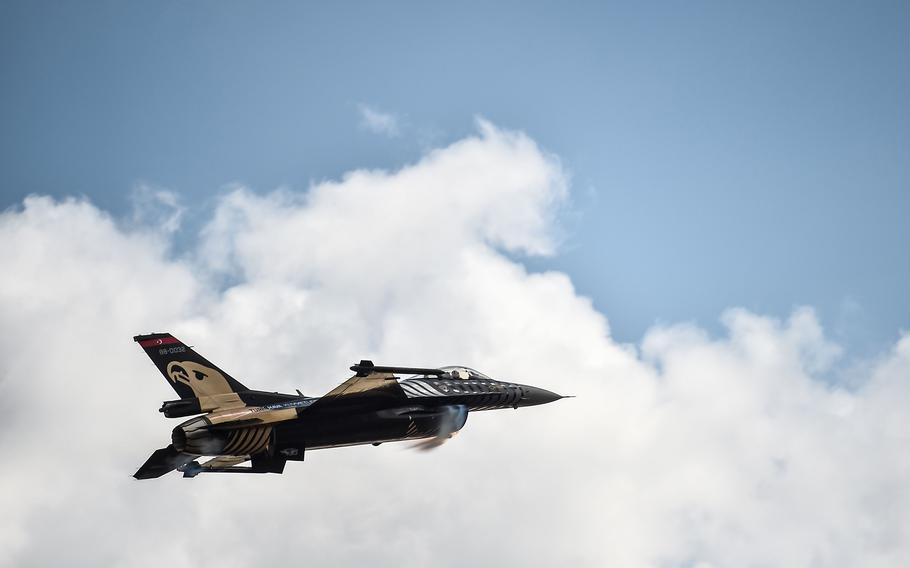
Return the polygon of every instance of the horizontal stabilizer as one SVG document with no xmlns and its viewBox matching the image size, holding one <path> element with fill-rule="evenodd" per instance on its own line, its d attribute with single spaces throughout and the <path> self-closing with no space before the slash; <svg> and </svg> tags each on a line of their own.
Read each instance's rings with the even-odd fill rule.
<svg viewBox="0 0 910 568">
<path fill-rule="evenodd" d="M 178 452 L 173 445 L 155 451 L 133 476 L 137 479 L 148 479 L 157 478 L 178 468 L 192 461 L 195 456 Z"/>
</svg>

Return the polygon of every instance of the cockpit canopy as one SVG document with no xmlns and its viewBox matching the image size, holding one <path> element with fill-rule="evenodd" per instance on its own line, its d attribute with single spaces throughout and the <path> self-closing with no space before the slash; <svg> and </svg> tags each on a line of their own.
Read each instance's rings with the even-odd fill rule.
<svg viewBox="0 0 910 568">
<path fill-rule="evenodd" d="M 475 380 L 490 381 L 492 379 L 486 375 L 474 369 L 461 366 L 448 366 L 439 368 L 447 374 L 443 376 L 447 378 L 458 380 Z"/>
<path fill-rule="evenodd" d="M 493 381 L 493 379 L 481 372 L 471 368 L 462 366 L 445 366 L 438 369 L 444 372 L 443 374 L 433 378 L 449 380 L 463 380 L 486 381 Z M 412 375 L 406 378 L 409 379 L 426 378 L 426 375 Z"/>
<path fill-rule="evenodd" d="M 439 376 L 440 379 L 457 380 L 493 381 L 493 379 L 481 372 L 471 368 L 462 366 L 446 366 L 438 368 L 445 373 Z M 424 375 L 412 375 L 407 379 L 424 377 Z"/>
</svg>

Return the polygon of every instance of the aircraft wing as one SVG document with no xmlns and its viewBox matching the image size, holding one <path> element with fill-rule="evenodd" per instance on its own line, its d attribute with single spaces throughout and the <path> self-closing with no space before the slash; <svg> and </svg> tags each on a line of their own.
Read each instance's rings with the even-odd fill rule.
<svg viewBox="0 0 910 568">
<path fill-rule="evenodd" d="M 393 366 L 379 366 L 368 360 L 363 360 L 349 368 L 357 374 L 332 390 L 312 404 L 309 408 L 320 408 L 343 400 L 348 397 L 352 397 L 373 391 L 379 394 L 384 390 L 388 392 L 389 381 L 396 379 L 396 373 L 403 374 L 443 376 L 446 372 L 442 369 Z"/>
<path fill-rule="evenodd" d="M 361 363 L 350 368 L 357 373 L 330 391 L 314 403 L 310 408 L 320 407 L 350 396 L 359 395 L 370 391 L 382 389 L 388 385 L 388 381 L 396 378 L 392 368 L 382 367 L 375 367 L 371 361 L 361 361 Z"/>
<path fill-rule="evenodd" d="M 350 378 L 321 397 L 306 410 L 310 410 L 327 406 L 344 400 L 348 397 L 354 397 L 372 391 L 378 391 L 387 386 L 390 379 L 394 379 L 394 375 L 387 373 L 375 374 L 366 377 L 354 376 Z"/>
<path fill-rule="evenodd" d="M 374 373 L 365 377 L 355 375 L 344 382 L 323 396 L 321 399 L 337 397 L 361 393 L 382 387 L 387 384 L 387 381 L 393 379 L 394 375 L 390 373 Z"/>
</svg>

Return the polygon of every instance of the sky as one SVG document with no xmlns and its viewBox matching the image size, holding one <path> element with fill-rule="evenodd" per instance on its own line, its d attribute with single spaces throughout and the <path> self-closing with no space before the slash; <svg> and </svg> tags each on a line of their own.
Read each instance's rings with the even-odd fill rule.
<svg viewBox="0 0 910 568">
<path fill-rule="evenodd" d="M 409 3 L 331 5 L 161 2 L 5 3 L 0 8 L 0 321 L 7 332 L 0 340 L 0 450 L 27 465 L 0 470 L 0 565 L 148 566 L 197 565 L 201 557 L 233 567 L 291 556 L 326 565 L 576 564 L 580 566 L 902 566 L 910 559 L 910 503 L 907 498 L 910 379 L 908 216 L 910 171 L 910 10 L 902 3 L 645 4 Z M 170 427 L 154 409 L 172 394 L 130 337 L 150 331 L 171 331 L 252 388 L 319 395 L 344 380 L 346 367 L 361 358 L 418 366 L 457 364 L 578 397 L 536 409 L 472 414 L 459 437 L 429 455 L 393 445 L 315 452 L 280 476 L 205 476 L 140 483 L 129 477 L 153 450 L 167 443 Z"/>
<path fill-rule="evenodd" d="M 16 205 L 28 194 L 82 195 L 118 215 L 130 211 L 133 187 L 146 183 L 176 192 L 187 210 L 181 242 L 193 241 L 216 196 L 236 182 L 262 193 L 282 186 L 304 192 L 309 184 L 361 168 L 399 168 L 420 158 L 428 150 L 471 133 L 475 116 L 527 133 L 560 159 L 572 178 L 573 194 L 562 219 L 563 241 L 558 258 L 525 261 L 533 270 L 560 269 L 610 317 L 616 336 L 635 342 L 656 322 L 693 321 L 717 331 L 719 313 L 734 305 L 783 316 L 798 305 L 814 305 L 823 321 L 853 350 L 871 356 L 895 340 L 910 318 L 910 264 L 907 259 L 910 164 L 910 60 L 907 35 L 910 13 L 905 3 L 602 3 L 481 3 L 446 6 L 415 2 L 329 6 L 301 3 L 275 4 L 268 10 L 243 2 L 94 2 L 89 4 L 4 2 L 0 44 L 3 84 L 0 99 L 0 207 Z M 363 127 L 363 112 L 395 119 L 391 133 Z"/>
</svg>

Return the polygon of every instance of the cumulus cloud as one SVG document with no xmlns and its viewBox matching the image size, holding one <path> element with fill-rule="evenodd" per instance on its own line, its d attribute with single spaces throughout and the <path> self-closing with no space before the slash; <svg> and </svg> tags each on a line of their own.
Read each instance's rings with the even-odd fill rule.
<svg viewBox="0 0 910 568">
<path fill-rule="evenodd" d="M 181 205 L 178 193 L 147 183 L 142 183 L 135 186 L 130 196 L 133 206 L 132 222 L 134 226 L 169 233 L 175 232 L 179 229 L 185 210 Z"/>
<path fill-rule="evenodd" d="M 0 566 L 198 565 L 201 559 L 226 566 L 293 561 L 316 565 L 735 566 L 898 566 L 910 561 L 910 458 L 905 451 L 910 433 L 910 337 L 905 337 L 848 388 L 823 378 L 841 355 L 807 307 L 782 321 L 734 308 L 722 316 L 727 333 L 719 339 L 690 324 L 654 328 L 635 346 L 612 340 L 607 320 L 560 272 L 529 273 L 513 256 L 553 254 L 558 234 L 553 214 L 567 197 L 567 179 L 558 161 L 524 135 L 480 123 L 478 132 L 397 171 L 355 171 L 302 193 L 234 191 L 222 199 L 195 248 L 179 259 L 170 255 L 167 233 L 130 229 L 86 201 L 31 197 L 0 216 L 0 261 L 6 272 L 0 283 L 0 421 L 0 449 L 5 457 L 0 479 Z M 175 475 L 144 483 L 129 477 L 153 449 L 167 444 L 171 426 L 154 409 L 173 394 L 130 338 L 137 332 L 171 330 L 253 388 L 323 393 L 345 378 L 344 369 L 359 358 L 415 365 L 465 363 L 495 375 L 579 396 L 542 407 L 472 414 L 460 436 L 434 453 L 409 452 L 394 444 L 313 452 L 278 476 L 202 476 L 190 482 Z"/>
<path fill-rule="evenodd" d="M 384 135 L 392 138 L 396 137 L 400 134 L 398 117 L 391 113 L 381 111 L 372 106 L 362 103 L 357 106 L 361 119 L 361 126 L 371 132 Z"/>
</svg>

